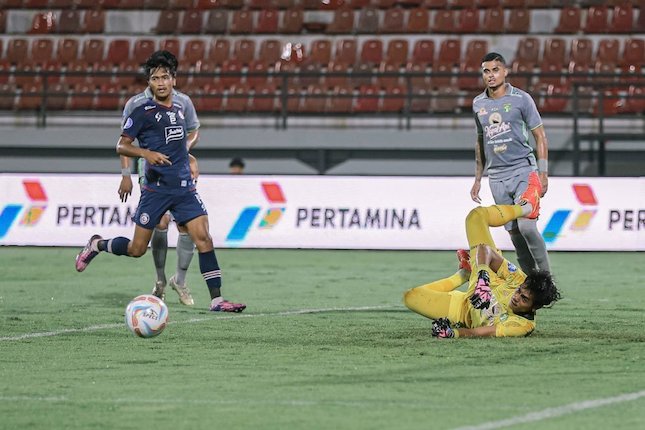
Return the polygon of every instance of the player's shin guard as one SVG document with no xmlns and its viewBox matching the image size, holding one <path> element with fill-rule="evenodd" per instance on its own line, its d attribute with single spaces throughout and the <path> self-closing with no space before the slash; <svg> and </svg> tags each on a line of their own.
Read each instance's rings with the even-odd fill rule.
<svg viewBox="0 0 645 430">
<path fill-rule="evenodd" d="M 211 299 L 221 296 L 221 271 L 216 258 L 215 251 L 213 250 L 207 252 L 199 253 L 199 259 L 200 271 L 208 287 Z"/>
</svg>

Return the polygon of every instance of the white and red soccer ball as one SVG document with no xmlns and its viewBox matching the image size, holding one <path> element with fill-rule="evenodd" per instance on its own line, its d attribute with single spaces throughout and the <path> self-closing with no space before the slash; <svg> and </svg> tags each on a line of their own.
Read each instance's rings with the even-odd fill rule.
<svg viewBox="0 0 645 430">
<path fill-rule="evenodd" d="M 155 337 L 163 331 L 167 323 L 168 317 L 168 309 L 165 303 L 158 298 L 152 295 L 141 295 L 136 297 L 127 305 L 125 313 L 125 318 L 127 326 L 135 335 L 145 338 Z"/>
</svg>

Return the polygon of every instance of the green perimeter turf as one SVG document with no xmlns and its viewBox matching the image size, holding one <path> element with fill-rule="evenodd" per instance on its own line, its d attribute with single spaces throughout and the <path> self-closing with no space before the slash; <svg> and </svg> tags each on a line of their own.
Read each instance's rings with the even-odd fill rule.
<svg viewBox="0 0 645 430">
<path fill-rule="evenodd" d="M 551 253 L 552 266 L 565 298 L 553 308 L 539 311 L 537 331 L 529 338 L 436 340 L 429 336 L 430 321 L 404 309 L 401 294 L 408 288 L 452 274 L 457 264 L 453 252 L 401 252 L 262 250 L 224 250 L 217 252 L 224 271 L 224 297 L 249 304 L 242 315 L 216 315 L 206 312 L 208 297 L 195 257 L 188 279 L 197 303 L 193 309 L 179 305 L 172 289 L 167 292 L 171 323 L 158 338 L 143 340 L 130 335 L 123 322 L 123 311 L 130 298 L 151 290 L 154 273 L 150 253 L 138 260 L 101 254 L 82 275 L 73 270 L 74 249 L 0 247 L 0 429 L 450 429 L 519 417 L 538 411 L 539 421 L 507 427 L 518 429 L 636 429 L 645 423 L 645 397 L 549 418 L 546 410 L 594 399 L 604 399 L 645 390 L 644 253 Z M 20 335 L 50 331 L 54 336 L 12 339 Z M 168 277 L 174 269 L 175 252 L 169 251 Z M 288 313 L 305 309 L 328 310 L 311 313 Z M 85 332 L 60 330 L 95 327 Z"/>
</svg>

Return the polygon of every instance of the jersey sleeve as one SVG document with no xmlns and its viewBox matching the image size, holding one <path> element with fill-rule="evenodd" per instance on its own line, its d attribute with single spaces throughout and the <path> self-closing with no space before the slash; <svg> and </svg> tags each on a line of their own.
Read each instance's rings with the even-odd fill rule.
<svg viewBox="0 0 645 430">
<path fill-rule="evenodd" d="M 496 328 L 496 332 L 495 333 L 496 337 L 511 337 L 528 336 L 535 330 L 535 323 L 525 318 L 515 315 L 511 315 L 503 321 L 499 321 L 495 324 Z"/>
<path fill-rule="evenodd" d="M 483 136 L 483 128 L 479 119 L 479 117 L 477 113 L 474 114 L 476 126 L 476 132 L 478 136 Z"/>
<path fill-rule="evenodd" d="M 188 133 L 197 130 L 200 126 L 200 122 L 197 116 L 195 107 L 190 97 L 186 96 L 185 109 L 185 113 L 186 129 Z"/>
<path fill-rule="evenodd" d="M 127 137 L 131 138 L 132 140 L 136 140 L 143 127 L 145 118 L 143 114 L 143 109 L 135 109 L 125 118 L 122 127 L 122 131 L 121 135 Z"/>
<path fill-rule="evenodd" d="M 543 124 L 542 123 L 542 120 L 536 105 L 532 97 L 527 93 L 523 94 L 524 103 L 522 104 L 523 108 L 523 112 L 524 119 L 526 123 L 530 130 L 532 130 Z"/>
</svg>

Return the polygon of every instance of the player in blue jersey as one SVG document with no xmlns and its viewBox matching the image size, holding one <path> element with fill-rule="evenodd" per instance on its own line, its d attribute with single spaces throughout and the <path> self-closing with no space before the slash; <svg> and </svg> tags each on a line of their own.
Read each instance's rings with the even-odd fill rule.
<svg viewBox="0 0 645 430">
<path fill-rule="evenodd" d="M 209 290 L 211 298 L 210 311 L 241 312 L 247 305 L 225 301 L 221 295 L 221 271 L 215 255 L 212 239 L 209 232 L 207 211 L 196 190 L 195 182 L 191 175 L 187 139 L 187 126 L 184 110 L 180 104 L 174 101 L 174 89 L 177 66 L 177 59 L 168 51 L 158 51 L 151 56 L 143 67 L 153 98 L 146 100 L 134 108 L 123 124 L 121 136 L 117 144 L 117 151 L 121 156 L 145 158 L 145 182 L 141 188 L 141 197 L 133 219 L 136 225 L 133 240 L 123 237 L 104 239 L 99 235 L 92 235 L 84 249 L 76 256 L 76 270 L 82 272 L 99 253 L 104 251 L 117 255 L 139 257 L 145 254 L 154 229 L 166 211 L 170 211 L 179 225 L 185 226 L 199 253 L 200 270 Z M 132 144 L 138 139 L 138 147 Z"/>
<path fill-rule="evenodd" d="M 171 221 L 171 216 L 168 211 L 162 218 L 160 222 L 154 229 L 151 240 L 151 248 L 156 274 L 156 279 L 152 294 L 165 301 L 165 290 L 167 283 L 177 292 L 181 303 L 189 306 L 195 304 L 186 282 L 186 275 L 193 256 L 195 247 L 185 226 L 176 224 L 179 232 L 176 249 L 177 255 L 176 273 L 168 280 L 166 279 L 165 268 L 168 246 L 168 227 Z M 200 124 L 194 106 L 189 96 L 178 91 L 173 90 L 173 102 L 181 104 L 187 125 L 187 144 L 190 151 L 198 142 Z M 120 156 L 122 177 L 118 192 L 121 201 L 125 202 L 132 191 L 133 185 L 131 178 L 130 157 Z M 122 122 L 122 127 L 134 109 L 154 97 L 149 87 L 143 92 L 138 94 L 128 100 L 123 111 Z M 139 180 L 140 184 L 145 183 L 145 159 L 140 158 L 138 165 Z M 197 179 L 198 173 L 197 160 L 189 154 L 192 178 Z"/>
<path fill-rule="evenodd" d="M 539 192 L 543 197 L 548 187 L 548 143 L 541 117 L 532 98 L 528 93 L 512 86 L 505 81 L 508 73 L 504 59 L 500 54 L 492 52 L 482 58 L 482 75 L 486 88 L 483 93 L 474 98 L 473 105 L 477 132 L 475 181 L 471 189 L 471 197 L 476 203 L 481 203 L 480 195 L 481 179 L 485 170 L 488 174 L 491 191 L 497 205 L 513 205 L 519 202 L 531 179 L 540 183 Z M 523 271 L 528 274 L 536 270 L 551 271 L 545 243 L 537 228 L 539 204 L 528 217 L 509 222 L 505 227 L 509 234 L 516 250 L 519 264 Z M 536 142 L 537 161 L 529 144 L 529 129 Z"/>
</svg>

